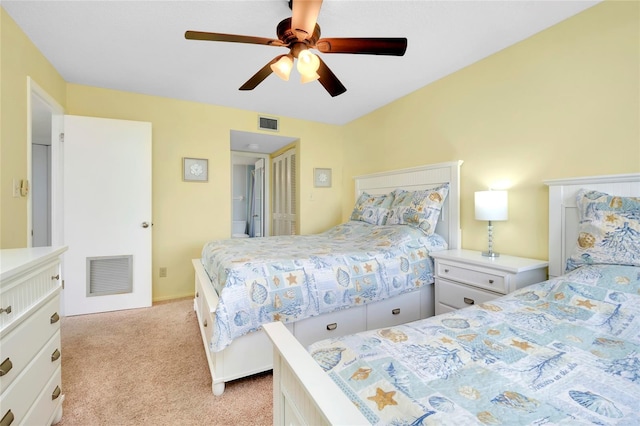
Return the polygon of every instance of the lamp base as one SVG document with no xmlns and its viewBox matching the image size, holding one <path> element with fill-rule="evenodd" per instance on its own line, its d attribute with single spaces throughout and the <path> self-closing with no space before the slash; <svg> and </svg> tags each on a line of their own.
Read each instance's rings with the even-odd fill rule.
<svg viewBox="0 0 640 426">
<path fill-rule="evenodd" d="M 500 254 L 492 251 L 483 251 L 481 256 L 494 258 L 500 256 Z"/>
</svg>

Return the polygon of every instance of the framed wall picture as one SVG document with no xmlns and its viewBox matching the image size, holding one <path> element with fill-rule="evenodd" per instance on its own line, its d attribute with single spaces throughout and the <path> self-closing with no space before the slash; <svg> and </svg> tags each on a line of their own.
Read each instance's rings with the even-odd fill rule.
<svg viewBox="0 0 640 426">
<path fill-rule="evenodd" d="M 183 159 L 183 181 L 208 182 L 208 159 L 191 158 L 185 157 Z"/>
<path fill-rule="evenodd" d="M 331 187 L 332 174 L 332 170 L 329 168 L 314 168 L 314 187 Z"/>
</svg>

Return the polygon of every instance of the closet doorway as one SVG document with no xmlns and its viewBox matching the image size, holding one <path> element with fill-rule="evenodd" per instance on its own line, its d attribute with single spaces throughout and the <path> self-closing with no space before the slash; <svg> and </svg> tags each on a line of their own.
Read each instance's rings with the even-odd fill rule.
<svg viewBox="0 0 640 426">
<path fill-rule="evenodd" d="M 271 223 L 272 215 L 272 200 L 271 154 L 298 140 L 299 138 L 231 130 L 230 134 L 231 162 L 231 236 L 235 238 L 248 238 L 272 235 Z"/>
</svg>

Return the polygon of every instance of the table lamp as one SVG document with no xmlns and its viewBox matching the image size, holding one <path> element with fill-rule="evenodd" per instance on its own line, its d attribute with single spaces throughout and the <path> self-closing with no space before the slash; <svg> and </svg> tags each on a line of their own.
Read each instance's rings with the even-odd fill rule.
<svg viewBox="0 0 640 426">
<path fill-rule="evenodd" d="M 493 251 L 493 228 L 492 221 L 503 221 L 508 219 L 508 198 L 507 191 L 502 190 L 498 191 L 488 190 L 490 191 L 479 191 L 475 192 L 475 220 L 488 220 L 488 251 L 482 252 L 482 256 L 493 257 L 498 257 L 500 254 Z"/>
</svg>

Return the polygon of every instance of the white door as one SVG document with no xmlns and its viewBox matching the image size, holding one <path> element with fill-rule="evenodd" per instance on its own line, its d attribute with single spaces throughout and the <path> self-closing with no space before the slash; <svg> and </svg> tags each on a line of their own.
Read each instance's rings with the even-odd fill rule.
<svg viewBox="0 0 640 426">
<path fill-rule="evenodd" d="M 50 145 L 32 144 L 32 182 L 31 186 L 32 208 L 32 237 L 31 247 L 51 246 L 51 157 L 51 149 Z"/>
<path fill-rule="evenodd" d="M 255 162 L 254 177 L 254 207 L 253 218 L 255 237 L 261 237 L 265 236 L 264 222 L 265 202 L 264 204 L 265 182 L 265 159 L 260 159 Z"/>
<path fill-rule="evenodd" d="M 75 116 L 66 115 L 64 119 L 64 225 L 64 242 L 69 248 L 64 257 L 64 315 L 74 315 L 151 306 L 152 294 L 151 253 L 151 123 Z"/>
</svg>

